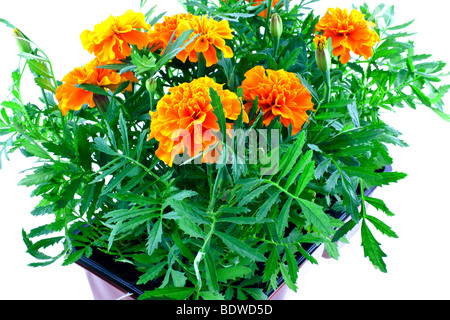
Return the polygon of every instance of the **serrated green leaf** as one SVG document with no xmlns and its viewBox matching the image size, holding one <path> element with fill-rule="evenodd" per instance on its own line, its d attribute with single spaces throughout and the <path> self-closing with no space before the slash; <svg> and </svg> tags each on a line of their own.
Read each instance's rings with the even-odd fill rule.
<svg viewBox="0 0 450 320">
<path fill-rule="evenodd" d="M 240 207 L 244 207 L 245 206 L 252 201 L 257 198 L 272 185 L 268 184 L 263 184 L 252 191 L 248 193 L 240 200 L 239 205 Z"/>
<path fill-rule="evenodd" d="M 331 235 L 331 225 L 328 217 L 323 210 L 321 206 L 307 200 L 301 199 L 296 199 L 302 209 L 302 212 L 308 221 L 319 230 L 322 234 Z"/>
<path fill-rule="evenodd" d="M 276 191 L 278 192 L 274 192 L 259 208 L 257 212 L 256 216 L 258 220 L 261 220 L 265 218 L 272 207 L 275 203 L 279 201 L 279 196 L 281 193 L 281 191 Z"/>
<path fill-rule="evenodd" d="M 163 232 L 162 227 L 162 220 L 158 219 L 153 226 L 152 225 L 150 232 L 149 230 L 148 238 L 146 246 L 147 252 L 150 255 L 154 254 L 153 253 L 159 245 L 159 244 L 162 240 L 162 236 Z"/>
<path fill-rule="evenodd" d="M 152 266 L 148 269 L 145 272 L 145 273 L 140 276 L 136 284 L 140 285 L 141 284 L 145 284 L 148 282 L 153 280 L 159 276 L 159 275 L 164 269 L 167 264 L 166 260 Z"/>
<path fill-rule="evenodd" d="M 21 185 L 29 187 L 33 185 L 39 185 L 48 182 L 55 177 L 55 172 L 49 171 L 35 171 L 35 173 L 30 175 L 28 175 L 19 182 L 18 185 Z"/>
<path fill-rule="evenodd" d="M 387 272 L 386 265 L 383 259 L 387 255 L 380 249 L 380 243 L 377 242 L 372 233 L 363 219 L 361 229 L 361 235 L 362 241 L 361 245 L 363 246 L 364 256 L 369 258 L 373 265 L 381 271 L 383 272 Z"/>
<path fill-rule="evenodd" d="M 332 240 L 333 242 L 337 242 L 351 230 L 355 227 L 357 222 L 356 222 L 352 219 L 348 220 L 343 226 L 338 229 L 334 235 Z"/>
<path fill-rule="evenodd" d="M 118 154 L 118 153 L 112 150 L 103 139 L 99 137 L 95 137 L 94 140 L 94 145 L 96 149 L 104 153 L 117 156 Z"/>
<path fill-rule="evenodd" d="M 270 254 L 265 263 L 264 268 L 262 280 L 266 282 L 274 275 L 277 270 L 278 266 L 278 263 L 280 259 L 277 251 L 275 246 L 272 246 L 270 250 Z"/>
<path fill-rule="evenodd" d="M 286 260 L 288 267 L 289 275 L 293 284 L 297 282 L 299 267 L 297 263 L 297 259 L 295 257 L 289 249 L 290 248 L 286 248 L 285 250 L 285 254 Z"/>
<path fill-rule="evenodd" d="M 83 255 L 85 251 L 85 249 L 81 249 L 83 250 L 78 250 L 74 252 L 71 253 L 64 261 L 62 265 L 65 266 L 67 266 L 79 260 Z"/>
<path fill-rule="evenodd" d="M 282 157 L 280 161 L 280 167 L 282 170 L 277 179 L 278 183 L 289 173 L 297 162 L 299 157 L 302 153 L 302 149 L 305 143 L 305 135 L 306 135 L 305 131 L 301 131 L 298 136 L 296 140 Z"/>
<path fill-rule="evenodd" d="M 204 257 L 205 266 L 206 274 L 206 280 L 210 291 L 218 293 L 220 291 L 220 287 L 219 287 L 217 274 L 216 270 L 216 266 L 210 253 L 207 252 Z"/>
<path fill-rule="evenodd" d="M 256 249 L 249 246 L 242 241 L 230 235 L 217 231 L 213 234 L 217 236 L 224 242 L 224 244 L 228 247 L 233 251 L 242 256 L 247 257 L 255 261 L 262 261 L 262 262 L 266 261 L 266 257 Z"/>
<path fill-rule="evenodd" d="M 92 92 L 92 93 L 104 96 L 108 96 L 109 98 L 110 94 L 109 93 L 100 87 L 94 85 L 88 84 L 76 84 L 75 87 L 80 88 L 86 91 Z"/>
<path fill-rule="evenodd" d="M 414 85 L 410 85 L 411 88 L 414 93 L 421 102 L 424 105 L 428 107 L 432 107 L 430 100 L 424 93 L 415 86 Z"/>
<path fill-rule="evenodd" d="M 206 235 L 204 231 L 196 224 L 192 221 L 189 219 L 184 218 L 180 219 L 177 219 L 177 223 L 179 228 L 185 233 L 191 237 L 205 239 Z"/>
<path fill-rule="evenodd" d="M 299 196 L 305 189 L 308 184 L 312 179 L 314 175 L 315 170 L 314 172 L 315 163 L 311 160 L 306 166 L 303 172 L 300 177 L 299 181 L 297 182 L 297 186 L 295 192 L 295 196 Z"/>
<path fill-rule="evenodd" d="M 295 282 L 293 282 L 288 270 L 284 264 L 282 264 L 281 263 L 280 268 L 281 273 L 286 285 L 292 290 L 296 293 L 298 289 Z"/>
<path fill-rule="evenodd" d="M 242 278 L 251 273 L 252 271 L 253 270 L 248 267 L 239 265 L 233 265 L 217 269 L 217 278 L 219 282 L 226 283 L 231 280 L 236 280 L 240 278 Z"/>
<path fill-rule="evenodd" d="M 277 233 L 279 237 L 283 238 L 285 229 L 288 225 L 289 219 L 290 209 L 293 199 L 294 198 L 289 197 L 283 206 L 277 219 L 276 228 Z"/>
<path fill-rule="evenodd" d="M 370 221 L 375 228 L 385 235 L 392 238 L 398 238 L 397 234 L 387 225 L 376 217 L 369 215 L 365 215 L 366 219 Z"/>
<path fill-rule="evenodd" d="M 168 288 L 157 288 L 153 290 L 144 292 L 139 298 L 139 300 L 142 300 L 154 298 L 164 298 L 178 300 L 184 300 L 186 299 L 196 291 L 196 287 L 172 287 Z"/>
<path fill-rule="evenodd" d="M 367 202 L 378 210 L 380 210 L 382 211 L 389 216 L 394 216 L 394 212 L 393 214 L 386 205 L 383 200 L 375 198 L 365 196 L 364 198 Z"/>
<path fill-rule="evenodd" d="M 308 150 L 300 159 L 295 166 L 292 171 L 288 178 L 284 187 L 285 190 L 288 190 L 290 186 L 294 183 L 299 175 L 304 171 L 305 167 L 311 160 L 313 155 L 313 151 L 312 150 Z"/>
</svg>

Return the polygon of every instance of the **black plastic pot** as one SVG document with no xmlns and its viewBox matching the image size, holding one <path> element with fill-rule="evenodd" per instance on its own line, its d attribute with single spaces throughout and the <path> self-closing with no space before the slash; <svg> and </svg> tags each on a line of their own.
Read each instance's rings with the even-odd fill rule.
<svg viewBox="0 0 450 320">
<path fill-rule="evenodd" d="M 94 299 L 100 300 L 121 299 L 136 299 L 147 290 L 158 286 L 158 281 L 152 281 L 144 285 L 136 285 L 141 273 L 128 264 L 115 262 L 113 257 L 100 251 L 94 250 L 92 255 L 88 258 L 83 255 L 76 263 L 85 269 L 94 295 Z M 283 277 L 278 277 L 278 288 L 275 292 L 273 289 L 266 293 L 269 300 L 275 298 L 276 294 L 284 285 Z M 304 248 L 308 254 L 313 255 L 324 244 L 305 244 Z M 303 255 L 299 255 L 297 262 L 299 269 L 305 264 L 309 262 Z M 335 217 L 345 221 L 351 218 L 345 213 L 334 213 Z M 377 187 L 373 187 L 365 191 L 365 195 L 369 196 L 374 192 Z M 386 172 L 392 172 L 392 166 L 386 166 L 383 171 Z M 326 257 L 326 251 L 323 256 Z"/>
</svg>

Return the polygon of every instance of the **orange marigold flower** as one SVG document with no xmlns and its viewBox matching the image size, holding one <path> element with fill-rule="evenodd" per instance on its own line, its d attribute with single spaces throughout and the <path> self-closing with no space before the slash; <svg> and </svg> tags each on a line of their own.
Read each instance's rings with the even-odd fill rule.
<svg viewBox="0 0 450 320">
<path fill-rule="evenodd" d="M 183 31 L 193 30 L 190 39 L 196 35 L 198 35 L 196 39 L 192 42 L 182 51 L 176 57 L 184 63 L 188 57 L 191 62 L 198 62 L 197 53 L 202 53 L 205 58 L 207 67 L 218 63 L 216 49 L 220 50 L 225 58 L 230 58 L 234 56 L 231 48 L 227 46 L 225 40 L 233 38 L 228 20 L 217 21 L 206 16 L 201 17 L 190 14 L 178 14 L 171 17 L 165 17 L 163 22 L 154 26 L 154 30 L 150 32 L 151 46 L 154 46 L 155 50 L 162 48 L 164 52 L 173 33 L 175 32 L 175 39 L 181 35 Z"/>
<path fill-rule="evenodd" d="M 377 33 L 371 28 L 375 26 L 374 22 L 369 22 L 363 19 L 365 15 L 353 8 L 349 15 L 347 9 L 342 10 L 339 8 L 334 9 L 330 8 L 326 13 L 319 21 L 316 25 L 316 31 L 320 32 L 323 31 L 323 36 L 332 39 L 333 55 L 337 57 L 340 56 L 340 62 L 346 64 L 350 58 L 350 51 L 362 56 L 366 59 L 373 55 L 373 47 L 380 39 Z"/>
<path fill-rule="evenodd" d="M 117 17 L 111 16 L 99 24 L 95 25 L 93 31 L 87 30 L 83 31 L 80 37 L 84 48 L 95 55 L 100 62 L 107 62 L 128 57 L 131 53 L 131 49 L 130 45 L 135 45 L 140 49 L 149 43 L 149 34 L 135 29 L 142 29 L 149 30 L 150 26 L 145 22 L 143 13 L 137 13 L 131 10 L 127 10 L 123 15 Z"/>
<path fill-rule="evenodd" d="M 198 155 L 201 151 L 206 151 L 216 143 L 216 137 L 212 134 L 219 131 L 219 127 L 216 116 L 213 112 L 213 108 L 210 102 L 209 89 L 212 88 L 218 93 L 223 106 L 226 119 L 232 120 L 236 120 L 241 113 L 242 108 L 241 102 L 235 93 L 225 89 L 223 89 L 223 85 L 217 83 L 212 79 L 208 77 L 203 77 L 184 84 L 169 89 L 169 93 L 164 96 L 158 101 L 155 112 L 150 111 L 151 118 L 150 133 L 149 140 L 154 138 L 159 142 L 159 146 L 156 152 L 157 157 L 170 166 L 172 166 L 174 158 L 177 154 L 181 154 L 186 150 L 187 154 L 191 157 Z M 212 154 L 205 153 L 202 157 L 203 162 L 210 162 L 210 157 L 215 157 L 214 150 Z M 248 118 L 246 113 L 244 113 L 244 121 L 248 122 Z M 231 129 L 231 122 L 226 128 Z M 211 130 L 208 137 L 207 130 Z M 205 135 L 209 138 L 204 139 Z"/>
<path fill-rule="evenodd" d="M 307 89 L 302 85 L 298 77 L 293 73 L 287 72 L 283 70 L 274 71 L 269 69 L 265 70 L 262 66 L 256 66 L 244 74 L 245 78 L 242 84 L 245 106 L 247 113 L 253 105 L 255 99 L 258 98 L 258 110 L 262 109 L 263 113 L 263 125 L 268 126 L 275 117 L 280 116 L 280 122 L 287 127 L 292 124 L 292 134 L 298 133 L 308 118 L 307 110 L 313 110 L 314 105 L 311 100 L 311 95 Z"/>
<path fill-rule="evenodd" d="M 165 16 L 163 22 L 157 23 L 153 26 L 153 30 L 149 30 L 150 47 L 154 46 L 152 50 L 163 49 L 162 53 L 167 46 L 173 34 L 177 29 L 180 21 L 188 21 L 192 19 L 193 15 L 189 13 L 182 13 L 169 16 Z M 173 40 L 182 33 L 179 30 L 175 35 Z"/>
<path fill-rule="evenodd" d="M 67 74 L 62 80 L 63 84 L 58 87 L 55 93 L 55 97 L 59 102 L 59 107 L 63 115 L 66 115 L 69 110 L 80 110 L 83 105 L 87 104 L 92 108 L 96 106 L 93 92 L 88 91 L 78 87 L 75 85 L 82 84 L 88 84 L 98 86 L 106 90 L 107 89 L 114 91 L 118 88 L 120 84 L 126 81 L 130 81 L 129 85 L 125 90 L 131 91 L 132 87 L 131 82 L 137 82 L 137 80 L 132 72 L 129 71 L 122 74 L 121 75 L 112 69 L 96 68 L 100 65 L 99 60 L 95 59 L 81 67 L 77 67 Z"/>
</svg>

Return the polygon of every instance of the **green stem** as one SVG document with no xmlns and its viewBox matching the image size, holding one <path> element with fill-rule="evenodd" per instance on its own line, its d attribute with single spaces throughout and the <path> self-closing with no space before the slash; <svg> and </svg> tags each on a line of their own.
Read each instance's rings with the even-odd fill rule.
<svg viewBox="0 0 450 320">
<path fill-rule="evenodd" d="M 325 104 L 329 103 L 331 99 L 331 87 L 330 74 L 330 70 L 325 71 L 327 72 L 322 72 L 323 77 L 324 79 L 325 91 L 324 96 Z"/>
<path fill-rule="evenodd" d="M 197 72 L 197 78 L 200 78 L 205 76 L 206 64 L 206 60 L 203 54 L 203 53 L 199 52 L 201 53 L 197 53 L 198 64 L 197 65 L 198 69 Z"/>
<path fill-rule="evenodd" d="M 273 37 L 273 41 L 274 47 L 273 45 L 274 51 L 274 55 L 273 57 L 276 62 L 277 58 L 277 54 L 279 45 L 279 38 L 277 37 Z"/>
<path fill-rule="evenodd" d="M 268 0 L 268 4 L 266 18 L 265 25 L 265 29 L 262 43 L 264 44 L 266 39 L 267 34 L 269 33 L 270 17 L 271 17 L 272 5 L 273 0 Z"/>
<path fill-rule="evenodd" d="M 214 234 L 216 222 L 217 222 L 216 217 L 215 215 L 212 215 L 213 219 L 212 223 L 211 228 L 204 242 L 202 247 L 198 253 L 197 254 L 196 260 L 198 260 L 197 265 L 198 267 L 198 265 L 201 261 L 202 260 L 213 234 Z M 196 276 L 198 281 L 197 285 L 196 300 L 199 300 L 200 290 L 201 292 L 202 286 L 202 282 L 200 274 L 196 272 Z M 195 265 L 195 260 L 194 262 Z"/>
</svg>

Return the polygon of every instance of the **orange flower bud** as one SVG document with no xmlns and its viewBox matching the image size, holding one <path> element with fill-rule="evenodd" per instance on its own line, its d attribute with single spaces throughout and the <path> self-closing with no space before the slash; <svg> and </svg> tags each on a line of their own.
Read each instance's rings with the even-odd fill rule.
<svg viewBox="0 0 450 320">
<path fill-rule="evenodd" d="M 327 40 L 325 36 L 320 35 L 316 35 L 314 39 L 315 49 L 315 55 L 316 61 L 318 68 L 321 72 L 325 72 L 331 69 L 331 59 L 327 44 Z"/>
</svg>

